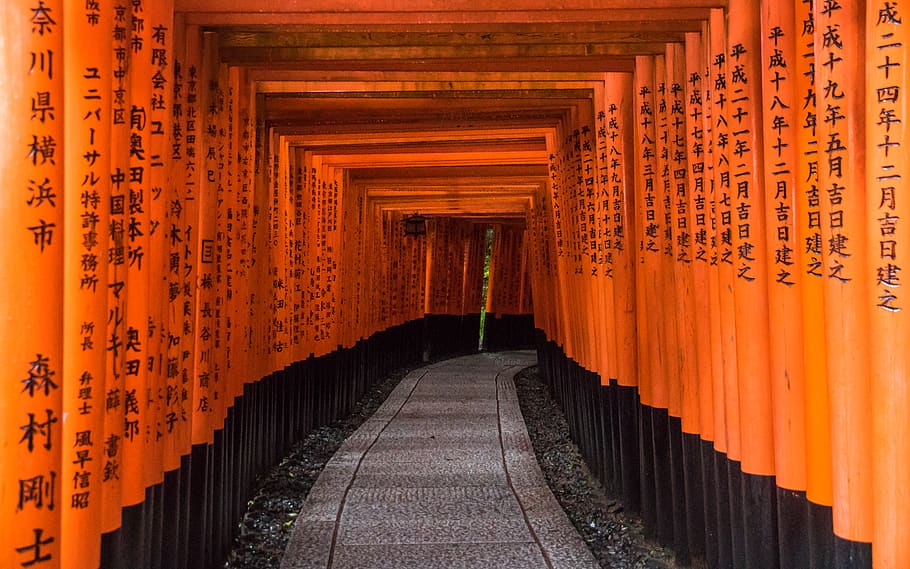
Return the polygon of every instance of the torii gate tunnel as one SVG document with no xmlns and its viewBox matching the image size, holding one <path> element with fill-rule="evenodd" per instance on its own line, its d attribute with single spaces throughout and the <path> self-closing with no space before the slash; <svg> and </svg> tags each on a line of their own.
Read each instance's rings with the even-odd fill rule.
<svg viewBox="0 0 910 569">
<path fill-rule="evenodd" d="M 391 369 L 436 354 L 477 350 L 487 236 L 493 231 L 485 337 L 490 347 L 537 345 L 543 368 L 594 471 L 683 562 L 704 559 L 711 568 L 910 568 L 910 299 L 904 292 L 910 213 L 907 191 L 908 5 L 899 0 L 492 0 L 479 9 L 472 0 L 415 0 L 403 9 L 386 0 L 4 0 L 0 9 L 0 120 L 2 124 L 0 237 L 0 568 L 200 568 L 220 565 L 255 478 L 312 428 L 346 413 L 369 385 Z M 416 213 L 426 218 L 426 236 L 405 236 L 402 220 Z"/>
</svg>

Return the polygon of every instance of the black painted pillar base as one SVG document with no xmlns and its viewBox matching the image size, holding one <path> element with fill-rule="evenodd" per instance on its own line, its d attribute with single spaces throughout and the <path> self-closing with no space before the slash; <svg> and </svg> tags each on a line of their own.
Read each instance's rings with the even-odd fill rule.
<svg viewBox="0 0 910 569">
<path fill-rule="evenodd" d="M 809 501 L 806 506 L 807 510 L 810 560 L 808 565 L 809 569 L 827 569 L 835 566 L 835 551 L 832 507 L 822 506 Z"/>
<path fill-rule="evenodd" d="M 857 542 L 845 540 L 839 537 L 835 536 L 834 541 L 834 569 L 871 569 L 872 565 L 872 548 L 870 543 Z"/>
<path fill-rule="evenodd" d="M 705 535 L 706 519 L 705 506 L 701 439 L 696 434 L 682 433 L 682 439 L 684 478 L 685 476 L 684 497 L 685 526 L 688 540 L 687 544 L 691 558 L 696 559 L 704 559 L 705 551 Z"/>
<path fill-rule="evenodd" d="M 778 544 L 777 491 L 774 477 L 757 475 L 744 473 L 742 477 L 742 504 L 746 569 L 762 569 L 779 567 L 779 549 L 773 545 Z"/>
<path fill-rule="evenodd" d="M 717 501 L 716 452 L 712 441 L 700 440 L 701 461 L 703 488 L 703 509 L 705 518 L 704 531 L 704 553 L 706 565 L 710 567 L 719 567 L 719 544 L 720 540 Z"/>
<path fill-rule="evenodd" d="M 101 551 L 102 567 L 105 569 L 127 569 L 126 561 L 123 549 L 122 527 L 117 530 L 101 535 Z"/>
<path fill-rule="evenodd" d="M 566 356 L 560 347 L 538 330 L 537 339 L 540 375 L 565 413 L 574 439 L 605 487 L 619 491 L 628 512 L 640 511 L 646 536 L 676 550 L 678 564 L 721 569 L 871 569 L 871 546 L 834 537 L 831 508 L 811 504 L 804 493 L 777 488 L 775 477 L 743 473 L 739 462 L 716 450 L 712 441 L 701 440 L 698 435 L 683 433 L 680 420 L 669 416 L 667 410 L 642 405 L 636 387 L 620 387 L 612 380 L 605 386 L 600 378 Z"/>
<path fill-rule="evenodd" d="M 802 569 L 810 567 L 810 549 L 809 514 L 805 492 L 789 490 L 777 487 L 776 492 L 776 497 L 779 552 L 781 569 Z"/>
<path fill-rule="evenodd" d="M 645 535 L 652 539 L 656 539 L 658 534 L 657 526 L 658 518 L 656 500 L 656 482 L 654 464 L 654 447 L 652 415 L 653 408 L 647 406 L 641 406 L 639 416 L 639 474 L 641 512 Z"/>
<path fill-rule="evenodd" d="M 642 491 L 641 480 L 639 476 L 640 466 L 640 456 L 638 451 L 639 431 L 639 407 L 637 390 L 633 387 L 617 386 L 616 398 L 618 418 L 619 443 L 621 459 L 621 473 L 624 508 L 632 514 L 640 514 L 642 510 Z"/>
</svg>

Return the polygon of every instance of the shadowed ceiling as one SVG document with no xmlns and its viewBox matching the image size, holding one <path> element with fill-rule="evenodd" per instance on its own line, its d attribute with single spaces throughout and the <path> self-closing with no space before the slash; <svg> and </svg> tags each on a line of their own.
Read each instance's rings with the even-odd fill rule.
<svg viewBox="0 0 910 569">
<path fill-rule="evenodd" d="M 699 0 L 651 0 L 646 7 L 636 1 L 534 0 L 488 3 L 481 9 L 474 0 L 421 0 L 405 4 L 378 0 L 330 1 L 176 0 L 177 17 L 214 34 L 220 61 L 243 68 L 259 95 L 259 117 L 296 145 L 347 171 L 351 180 L 389 209 L 476 218 L 486 221 L 513 221 L 524 216 L 530 198 L 546 183 L 548 150 L 557 141 L 559 125 L 578 124 L 574 118 L 588 110 L 605 73 L 631 73 L 636 55 L 664 53 L 668 43 L 682 43 L 686 33 L 700 32 L 712 8 L 724 7 L 724 2 Z"/>
</svg>

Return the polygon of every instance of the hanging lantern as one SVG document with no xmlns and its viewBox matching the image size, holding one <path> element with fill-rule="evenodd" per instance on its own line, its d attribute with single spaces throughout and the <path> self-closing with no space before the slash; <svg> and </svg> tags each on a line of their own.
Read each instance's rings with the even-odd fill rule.
<svg viewBox="0 0 910 569">
<path fill-rule="evenodd" d="M 415 212 L 413 215 L 409 216 L 404 219 L 405 233 L 406 236 L 417 236 L 426 234 L 426 218 Z"/>
</svg>

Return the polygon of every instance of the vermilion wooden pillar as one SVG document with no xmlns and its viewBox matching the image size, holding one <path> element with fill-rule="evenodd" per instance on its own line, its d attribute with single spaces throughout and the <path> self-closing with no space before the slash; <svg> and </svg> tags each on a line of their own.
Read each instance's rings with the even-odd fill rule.
<svg viewBox="0 0 910 569">
<path fill-rule="evenodd" d="M 809 3 L 796 3 L 795 15 L 798 34 L 797 57 L 793 65 L 797 100 L 801 102 L 796 110 L 797 182 L 796 225 L 802 293 L 801 306 L 803 326 L 804 368 L 806 396 L 806 447 L 807 489 L 810 541 L 810 568 L 833 566 L 832 488 L 831 444 L 817 444 L 831 439 L 829 392 L 827 369 L 823 272 L 823 248 L 821 236 L 821 196 L 819 182 L 818 98 L 815 81 L 816 66 L 813 5 Z"/>
<path fill-rule="evenodd" d="M 164 461 L 164 440 L 167 436 L 165 425 L 166 358 L 167 336 L 166 314 L 168 298 L 167 273 L 169 245 L 166 227 L 166 214 L 170 201 L 170 127 L 172 115 L 173 85 L 173 1 L 168 0 L 145 5 L 142 17 L 148 32 L 141 53 L 137 54 L 137 72 L 148 73 L 143 79 L 150 87 L 148 99 L 136 102 L 146 110 L 148 130 L 145 140 L 145 174 L 148 179 L 147 205 L 149 218 L 149 247 L 145 258 L 150 268 L 147 360 L 149 401 L 146 441 L 144 482 L 147 488 L 163 483 Z M 152 557 L 159 554 L 155 551 L 158 544 L 152 541 L 150 548 Z M 155 508 L 159 511 L 161 506 L 156 503 Z M 160 497 L 155 494 L 153 502 Z"/>
<path fill-rule="evenodd" d="M 633 89 L 631 74 L 609 74 L 606 80 L 606 116 L 608 144 L 609 181 L 607 185 L 610 206 L 608 213 L 612 218 L 614 279 L 613 298 L 617 344 L 616 377 L 619 385 L 633 387 L 637 385 L 636 361 L 635 282 L 636 236 L 634 230 L 634 160 L 632 139 L 633 133 L 632 123 L 633 111 L 632 107 Z"/>
<path fill-rule="evenodd" d="M 172 313 L 172 323 L 179 327 L 181 338 L 179 346 L 179 368 L 181 408 L 181 420 L 184 424 L 183 447 L 187 452 L 201 437 L 194 435 L 197 427 L 195 421 L 197 350 L 197 304 L 200 263 L 199 214 L 205 177 L 205 149 L 203 145 L 207 90 L 203 67 L 201 30 L 195 26 L 187 26 L 185 32 L 185 55 L 182 61 L 183 89 L 185 93 L 180 120 L 184 137 L 182 152 L 184 158 L 182 171 L 175 174 L 175 183 L 180 202 L 179 217 L 181 221 L 178 227 L 183 236 L 183 242 L 179 252 L 180 276 L 178 283 L 180 294 Z"/>
<path fill-rule="evenodd" d="M 649 314 L 655 316 L 654 325 L 649 331 L 648 343 L 651 353 L 653 372 L 651 376 L 653 407 L 666 410 L 672 409 L 677 416 L 681 407 L 678 364 L 673 355 L 677 353 L 678 343 L 676 335 L 675 306 L 673 241 L 674 232 L 670 201 L 671 195 L 672 174 L 670 170 L 670 140 L 667 67 L 665 55 L 656 55 L 654 59 L 655 162 L 656 174 L 653 190 L 654 219 L 646 219 L 655 235 L 657 253 L 652 251 L 653 263 L 654 289 L 646 291 Z M 659 453 L 664 454 L 666 449 L 660 449 Z M 648 194 L 645 198 L 647 207 Z"/>
<path fill-rule="evenodd" d="M 124 381 L 121 403 L 124 416 L 122 476 L 124 508 L 133 508 L 124 521 L 125 538 L 132 549 L 140 549 L 130 557 L 144 559 L 148 554 L 142 505 L 145 500 L 146 474 L 152 472 L 154 459 L 150 452 L 149 436 L 153 427 L 152 412 L 148 396 L 150 351 L 151 340 L 150 311 L 152 307 L 150 284 L 153 274 L 157 276 L 159 268 L 152 265 L 150 254 L 152 231 L 152 170 L 149 149 L 153 125 L 150 119 L 153 87 L 149 79 L 153 74 L 150 55 L 151 22 L 145 10 L 146 1 L 133 4 L 133 21 L 130 26 L 130 42 L 140 47 L 130 59 L 130 84 L 131 104 L 124 117 L 129 127 L 129 158 L 126 179 L 125 252 L 127 269 L 125 335 L 121 338 L 124 361 Z"/>
<path fill-rule="evenodd" d="M 573 188 L 573 232 L 577 243 L 576 264 L 574 272 L 575 282 L 581 293 L 581 306 L 593 306 L 594 310 L 578 310 L 579 340 L 584 339 L 584 357 L 578 361 L 590 372 L 604 373 L 608 356 L 607 350 L 602 348 L 605 344 L 604 311 L 600 284 L 594 276 L 597 258 L 596 222 L 590 218 L 595 211 L 596 187 L 596 153 L 594 100 L 592 103 L 573 108 L 571 131 L 571 184 Z"/>
<path fill-rule="evenodd" d="M 640 512 L 641 505 L 637 386 L 639 381 L 636 309 L 636 267 L 639 256 L 635 201 L 636 133 L 635 122 L 639 111 L 634 107 L 633 76 L 629 74 L 609 74 L 606 78 L 606 100 L 605 119 L 607 130 L 609 213 L 611 220 L 614 288 L 612 302 L 614 306 L 616 354 L 616 408 L 617 412 L 615 436 L 619 443 L 619 480 L 624 496 L 624 502 L 629 511 Z"/>
<path fill-rule="evenodd" d="M 743 446 L 742 467 L 745 473 L 767 476 L 774 475 L 774 458 L 769 361 L 769 339 L 767 289 L 768 281 L 763 192 L 764 170 L 761 130 L 762 109 L 757 103 L 761 101 L 760 28 L 759 12 L 753 2 L 734 0 L 728 9 L 727 66 L 727 104 L 725 113 L 729 130 L 730 186 L 734 266 L 736 279 L 733 283 L 736 309 L 737 347 L 737 363 L 740 397 L 740 417 L 744 428 L 748 424 L 748 435 L 741 430 L 741 441 Z M 747 555 L 759 554 L 750 550 L 747 542 Z"/>
<path fill-rule="evenodd" d="M 740 411 L 740 397 L 738 384 L 736 328 L 733 288 L 736 275 L 734 263 L 731 164 L 732 145 L 730 141 L 729 108 L 729 74 L 727 57 L 726 24 L 722 10 L 711 10 L 709 25 L 709 48 L 711 95 L 713 190 L 717 276 L 717 298 L 719 334 L 716 344 L 715 378 L 720 381 L 715 384 L 715 412 L 723 427 L 723 433 L 716 429 L 715 448 L 726 455 L 716 457 L 714 473 L 717 487 L 716 500 L 718 515 L 718 562 L 721 567 L 727 564 L 744 564 L 743 554 L 741 494 L 739 472 L 742 457 Z"/>
<path fill-rule="evenodd" d="M 241 73 L 237 107 L 242 121 L 238 131 L 239 143 L 238 166 L 239 202 L 237 216 L 239 251 L 237 282 L 237 316 L 242 325 L 242 332 L 239 337 L 242 354 L 240 379 L 245 384 L 256 379 L 252 361 L 253 349 L 252 336 L 253 317 L 249 310 L 253 304 L 252 296 L 255 290 L 252 280 L 254 260 L 252 255 L 255 181 L 255 98 L 251 84 L 246 73 Z M 238 392 L 242 395 L 244 384 L 237 385 Z"/>
<path fill-rule="evenodd" d="M 675 324 L 677 342 L 679 385 L 679 416 L 683 433 L 694 434 L 699 433 L 699 373 L 696 345 L 696 325 L 694 277 L 693 269 L 694 255 L 694 243 L 690 212 L 690 194 L 693 190 L 689 183 L 690 160 L 686 119 L 686 54 L 683 44 L 672 44 L 667 47 L 667 60 L 668 150 L 668 166 L 670 175 L 669 198 L 673 234 L 671 248 L 673 259 L 674 287 L 676 291 Z"/>
<path fill-rule="evenodd" d="M 107 366 L 104 378 L 104 430 L 101 484 L 103 492 L 102 531 L 110 536 L 115 543 L 110 546 L 119 563 L 119 534 L 115 533 L 121 526 L 125 469 L 123 440 L 125 415 L 123 400 L 125 390 L 126 354 L 123 342 L 127 335 L 127 287 L 129 279 L 127 252 L 129 219 L 130 125 L 129 117 L 131 106 L 130 53 L 130 37 L 132 4 L 123 0 L 113 4 L 113 45 L 108 55 L 112 62 L 111 120 L 110 159 L 110 204 L 109 209 L 110 227 L 107 244 L 108 276 L 108 313 L 106 319 L 106 340 Z"/>
<path fill-rule="evenodd" d="M 761 4 L 762 32 L 762 79 L 765 218 L 769 268 L 770 366 L 772 386 L 780 562 L 783 567 L 806 567 L 809 563 L 808 511 L 805 504 L 806 474 L 806 453 L 804 359 L 803 347 L 802 284 L 805 276 L 798 263 L 802 243 L 798 238 L 798 172 L 799 148 L 797 137 L 800 126 L 797 116 L 800 107 L 797 89 L 797 33 L 794 3 L 766 1 Z"/>
<path fill-rule="evenodd" d="M 705 75 L 706 61 L 704 39 L 700 33 L 690 33 L 685 35 L 684 98 L 685 115 L 684 122 L 686 138 L 688 197 L 687 210 L 690 239 L 692 270 L 692 287 L 698 292 L 694 296 L 695 332 L 693 337 L 698 399 L 698 432 L 703 440 L 714 441 L 713 392 L 711 366 L 710 301 L 708 271 L 711 260 L 711 223 L 709 195 L 710 182 L 707 178 L 706 168 L 708 143 L 705 121 L 705 91 L 708 79 Z"/>
<path fill-rule="evenodd" d="M 6 132 L 0 166 L 0 177 L 6 187 L 0 208 L 0 233 L 4 242 L 0 251 L 1 305 L 15 311 L 16 319 L 7 314 L 0 324 L 0 360 L 3 364 L 0 398 L 0 446 L 3 450 L 0 472 L 0 565 L 12 567 L 39 564 L 49 567 L 61 567 L 61 491 L 64 484 L 60 467 L 63 454 L 62 386 L 64 379 L 64 321 L 60 306 L 63 299 L 64 239 L 64 135 L 65 105 L 64 82 L 64 2 L 5 2 L 0 33 L 5 45 L 0 60 L 0 79 L 5 97 L 0 113 Z"/>
<path fill-rule="evenodd" d="M 718 316 L 716 304 L 716 273 L 712 261 L 716 262 L 711 174 L 711 129 L 713 125 L 709 116 L 710 75 L 708 71 L 707 32 L 687 33 L 685 37 L 684 93 L 688 194 L 688 228 L 690 235 L 694 321 L 693 343 L 697 388 L 698 439 L 689 436 L 686 449 L 687 509 L 690 549 L 705 557 L 709 564 L 716 562 L 717 522 L 713 468 L 716 434 L 714 370 L 712 338 Z"/>
<path fill-rule="evenodd" d="M 603 288 L 598 278 L 594 278 L 597 264 L 597 255 L 596 222 L 593 218 L 596 209 L 595 202 L 597 194 L 596 171 L 595 111 L 593 102 L 579 107 L 573 134 L 575 152 L 573 168 L 575 173 L 577 211 L 575 225 L 580 244 L 580 271 L 577 275 L 580 286 L 585 292 L 586 304 L 595 309 L 579 312 L 588 320 L 582 332 L 586 338 L 587 356 L 583 363 L 587 370 L 609 377 L 607 370 L 609 357 L 606 347 L 606 323 L 607 313 L 603 306 Z"/>
<path fill-rule="evenodd" d="M 213 378 L 214 364 L 213 360 L 215 295 L 215 232 L 217 204 L 216 186 L 218 179 L 217 157 L 215 153 L 217 141 L 218 109 L 217 57 L 214 52 L 214 35 L 204 32 L 202 42 L 198 73 L 199 123 L 199 145 L 197 152 L 199 178 L 196 197 L 198 217 L 195 221 L 196 257 L 193 262 L 196 267 L 197 280 L 193 285 L 195 293 L 194 319 L 193 328 L 195 333 L 194 374 L 191 379 L 193 387 L 192 418 L 192 445 L 210 444 L 213 427 L 215 386 Z"/>
<path fill-rule="evenodd" d="M 617 366 L 616 305 L 614 298 L 615 261 L 614 236 L 615 225 L 613 220 L 610 181 L 610 141 L 608 137 L 607 110 L 610 104 L 606 96 L 608 77 L 604 76 L 604 83 L 595 89 L 594 114 L 590 143 L 594 159 L 592 172 L 595 190 L 589 212 L 588 221 L 592 224 L 593 256 L 594 266 L 591 270 L 596 272 L 599 311 L 603 312 L 602 331 L 599 352 L 601 356 L 601 364 L 602 368 L 599 372 L 602 381 L 605 385 L 618 376 Z"/>
<path fill-rule="evenodd" d="M 552 229 L 550 236 L 550 246 L 553 252 L 551 268 L 553 287 L 552 303 L 553 309 L 551 336 L 568 354 L 571 350 L 566 321 L 568 312 L 567 290 L 565 285 L 566 257 L 569 251 L 564 233 L 569 226 L 565 218 L 568 214 L 563 204 L 563 184 L 560 172 L 561 164 L 559 134 L 546 134 L 546 140 L 549 157 L 549 175 L 547 183 L 545 199 L 550 209 L 548 224 Z"/>
<path fill-rule="evenodd" d="M 642 406 L 639 423 L 639 440 L 641 509 L 646 531 L 652 536 L 656 535 L 658 516 L 656 505 L 656 479 L 654 469 L 654 446 L 651 416 L 655 406 L 665 407 L 666 396 L 657 384 L 657 379 L 662 372 L 658 334 L 660 316 L 660 304 L 654 301 L 660 298 L 656 275 L 660 260 L 660 235 L 661 227 L 656 186 L 659 182 L 656 153 L 656 110 L 655 57 L 639 56 L 636 60 L 633 87 L 634 91 L 635 149 L 635 174 L 636 232 L 638 253 L 636 267 L 636 295 L 639 394 Z"/>
<path fill-rule="evenodd" d="M 168 341 L 163 354 L 164 359 L 165 393 L 163 425 L 168 434 L 164 452 L 164 469 L 171 472 L 180 466 L 181 457 L 190 451 L 190 411 L 183 392 L 188 388 L 183 379 L 189 377 L 187 370 L 189 357 L 185 355 L 184 346 L 191 347 L 193 343 L 188 343 L 189 331 L 184 330 L 184 302 L 191 302 L 192 296 L 186 294 L 183 277 L 193 265 L 186 258 L 191 245 L 189 237 L 192 233 L 187 210 L 190 205 L 195 180 L 188 178 L 187 172 L 194 162 L 190 156 L 187 129 L 190 112 L 189 85 L 191 80 L 188 67 L 186 30 L 178 21 L 173 28 L 173 48 L 172 57 L 174 72 L 172 91 L 173 117 L 170 130 L 168 154 L 169 160 L 168 189 L 169 195 L 164 226 L 168 250 L 166 265 L 167 306 L 165 323 Z"/>
<path fill-rule="evenodd" d="M 689 162 L 686 121 L 686 60 L 684 44 L 668 44 L 666 51 L 666 95 L 668 131 L 667 147 L 668 151 L 667 162 L 669 181 L 665 201 L 669 206 L 669 220 L 672 230 L 670 247 L 675 305 L 673 317 L 676 342 L 677 378 L 676 410 L 671 403 L 670 414 L 670 456 L 673 499 L 674 545 L 680 562 L 685 562 L 702 549 L 705 540 L 700 534 L 705 521 L 699 510 L 704 506 L 696 477 L 700 473 L 700 467 L 696 461 L 700 454 L 697 436 L 699 429 L 699 390 L 697 360 L 695 298 L 693 263 L 693 234 L 689 212 L 690 205 Z"/>
<path fill-rule="evenodd" d="M 636 227 L 637 243 L 636 282 L 641 281 L 644 286 L 636 287 L 636 301 L 638 348 L 639 359 L 638 363 L 639 385 L 642 401 L 646 405 L 653 405 L 652 382 L 652 365 L 658 364 L 651 356 L 652 349 L 649 345 L 649 330 L 653 326 L 651 305 L 647 301 L 648 292 L 653 299 L 657 292 L 648 288 L 648 282 L 653 289 L 654 281 L 648 278 L 653 272 L 653 263 L 659 254 L 658 243 L 657 209 L 654 186 L 657 182 L 655 146 L 654 58 L 642 56 L 636 58 L 636 69 L 633 87 L 634 91 L 635 142 L 637 151 L 635 155 L 635 178 Z"/>
<path fill-rule="evenodd" d="M 867 272 L 865 173 L 866 140 L 864 124 L 866 113 L 863 79 L 865 75 L 864 11 L 855 3 L 833 5 L 819 1 L 815 5 L 815 79 L 817 106 L 818 165 L 825 306 L 829 388 L 831 409 L 834 516 L 834 531 L 843 541 L 837 542 L 836 567 L 859 566 L 868 563 L 869 548 L 860 543 L 871 541 L 873 529 L 872 486 L 872 403 L 869 378 L 870 350 L 868 299 L 871 280 Z"/>
<path fill-rule="evenodd" d="M 866 10 L 866 55 L 865 124 L 867 165 L 865 195 L 868 268 L 856 276 L 869 284 L 869 292 L 863 302 L 869 310 L 872 342 L 871 381 L 873 482 L 873 560 L 876 568 L 893 569 L 910 565 L 910 521 L 907 506 L 910 502 L 910 490 L 905 482 L 910 471 L 910 396 L 907 383 L 910 370 L 910 306 L 907 302 L 905 264 L 907 257 L 909 206 L 906 156 L 908 108 L 908 34 L 903 23 L 909 12 L 896 2 L 868 2 Z"/>
<path fill-rule="evenodd" d="M 64 401 L 62 476 L 62 504 L 61 567 L 94 567 L 100 564 L 101 521 L 105 398 L 105 385 L 108 307 L 108 242 L 111 195 L 110 191 L 112 78 L 111 40 L 114 11 L 110 4 L 91 10 L 67 4 L 65 21 L 66 67 L 61 69 L 66 81 L 64 164 L 67 191 L 65 195 L 64 276 L 64 366 L 61 378 Z"/>
</svg>

